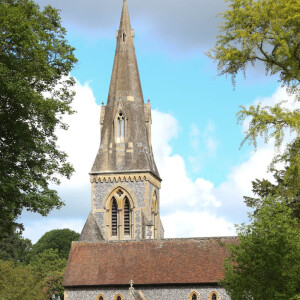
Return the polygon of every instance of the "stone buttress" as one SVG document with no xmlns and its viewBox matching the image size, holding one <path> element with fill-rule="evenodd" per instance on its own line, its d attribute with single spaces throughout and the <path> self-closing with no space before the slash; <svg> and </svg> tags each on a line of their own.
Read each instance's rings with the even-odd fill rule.
<svg viewBox="0 0 300 300">
<path fill-rule="evenodd" d="M 117 42 L 109 93 L 106 107 L 102 104 L 100 117 L 101 137 L 100 146 L 90 174 L 92 189 L 92 208 L 81 234 L 79 241 L 94 242 L 105 240 L 127 240 L 158 239 L 163 238 L 164 232 L 160 217 L 160 199 L 159 195 L 161 180 L 154 160 L 151 143 L 151 110 L 150 103 L 145 104 L 144 102 L 134 45 L 134 31 L 131 27 L 126 0 L 124 0 L 120 26 L 116 36 Z"/>
</svg>

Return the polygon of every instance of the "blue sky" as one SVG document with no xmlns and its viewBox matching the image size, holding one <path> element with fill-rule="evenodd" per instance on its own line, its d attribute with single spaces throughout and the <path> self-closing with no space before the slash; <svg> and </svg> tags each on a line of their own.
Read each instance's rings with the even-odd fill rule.
<svg viewBox="0 0 300 300">
<path fill-rule="evenodd" d="M 273 145 L 261 145 L 256 152 L 246 145 L 239 149 L 243 136 L 243 127 L 237 124 L 235 115 L 239 109 L 239 105 L 249 105 L 258 100 L 267 103 L 274 103 L 286 96 L 285 91 L 280 88 L 276 77 L 266 77 L 262 66 L 249 69 L 246 80 L 242 75 L 238 77 L 235 91 L 229 78 L 217 76 L 217 65 L 204 54 L 215 43 L 221 18 L 215 16 L 227 7 L 223 0 L 206 1 L 192 0 L 187 1 L 171 0 L 150 1 L 128 0 L 131 23 L 136 35 L 135 45 L 145 101 L 150 98 L 153 111 L 153 133 L 152 137 L 156 161 L 163 180 L 161 195 L 161 213 L 167 237 L 176 237 L 226 235 L 234 234 L 234 224 L 247 221 L 246 209 L 241 196 L 251 193 L 250 181 L 258 177 L 265 177 L 268 163 L 273 153 Z M 99 141 L 99 129 L 98 124 L 100 109 L 95 103 L 99 104 L 107 98 L 116 42 L 115 33 L 118 28 L 122 5 L 122 0 L 107 1 L 103 0 L 72 1 L 38 0 L 41 6 L 48 4 L 60 9 L 63 23 L 68 32 L 68 40 L 76 49 L 76 55 L 79 61 L 71 75 L 77 79 L 77 95 L 73 105 L 79 113 L 70 120 L 70 133 L 61 133 L 59 143 L 68 153 L 77 171 L 69 183 L 64 180 L 58 190 L 62 198 L 67 204 L 62 210 L 52 212 L 46 219 L 24 211 L 21 220 L 25 226 L 24 235 L 35 242 L 42 234 L 51 229 L 68 227 L 80 232 L 90 209 L 89 171 L 96 153 Z"/>
</svg>

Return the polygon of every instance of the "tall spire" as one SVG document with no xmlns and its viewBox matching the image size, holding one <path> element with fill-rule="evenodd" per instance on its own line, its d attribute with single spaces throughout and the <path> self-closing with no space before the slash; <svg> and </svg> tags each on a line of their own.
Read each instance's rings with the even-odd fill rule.
<svg viewBox="0 0 300 300">
<path fill-rule="evenodd" d="M 121 14 L 120 28 L 118 29 L 126 31 L 127 30 L 131 30 L 130 20 L 129 15 L 128 9 L 127 2 L 128 1 L 124 0 L 123 3 L 122 16 Z"/>
<path fill-rule="evenodd" d="M 136 57 L 134 43 L 134 30 L 131 29 L 129 14 L 126 0 L 124 0 L 119 30 L 117 32 L 117 43 L 114 62 L 108 98 L 108 104 L 114 101 L 121 99 L 125 100 L 129 97 L 140 103 L 144 102 L 143 101 L 143 97 L 139 74 Z"/>
<path fill-rule="evenodd" d="M 117 32 L 117 42 L 109 92 L 107 105 L 101 107 L 101 144 L 91 172 L 93 174 L 147 172 L 159 179 L 159 174 L 154 159 L 151 144 L 151 110 L 150 103 L 144 104 L 142 91 L 134 45 L 134 32 L 131 28 L 127 4 L 126 0 L 124 0 L 119 29 Z"/>
</svg>

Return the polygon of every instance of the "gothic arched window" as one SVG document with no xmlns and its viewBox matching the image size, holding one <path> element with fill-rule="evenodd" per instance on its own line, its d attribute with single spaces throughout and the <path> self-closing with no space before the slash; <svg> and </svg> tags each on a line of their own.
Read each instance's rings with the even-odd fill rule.
<svg viewBox="0 0 300 300">
<path fill-rule="evenodd" d="M 118 214 L 117 209 L 117 203 L 115 198 L 113 198 L 112 203 L 111 223 L 111 225 L 112 233 L 111 231 L 112 236 L 117 236 L 118 228 L 118 219 L 117 212 Z"/>
<path fill-rule="evenodd" d="M 123 42 L 125 42 L 126 37 L 126 33 L 124 31 L 122 37 Z"/>
<path fill-rule="evenodd" d="M 216 292 L 211 292 L 209 296 L 209 300 L 220 300 L 220 298 Z"/>
<path fill-rule="evenodd" d="M 127 197 L 125 197 L 124 208 L 124 235 L 130 235 L 130 205 L 129 201 Z"/>
<path fill-rule="evenodd" d="M 192 292 L 189 297 L 188 299 L 191 300 L 199 300 L 200 299 L 197 293 L 196 292 Z"/>
<path fill-rule="evenodd" d="M 134 237 L 133 225 L 133 221 L 134 203 L 131 196 L 126 190 L 121 187 L 118 187 L 112 191 L 108 198 L 105 205 L 106 214 L 105 215 L 105 220 L 107 228 L 105 232 L 107 239 L 116 240 L 123 240 L 123 239 L 127 240 Z"/>
<path fill-rule="evenodd" d="M 153 230 L 153 237 L 154 239 L 157 238 L 157 231 L 158 215 L 158 211 L 157 196 L 155 191 L 152 197 L 152 208 L 151 212 L 152 214 Z"/>
<path fill-rule="evenodd" d="M 103 295 L 99 295 L 97 298 L 97 300 L 105 300 L 105 299 Z"/>
<path fill-rule="evenodd" d="M 122 112 L 119 112 L 117 120 L 117 126 L 118 126 L 117 130 L 118 138 L 123 139 L 124 139 L 125 135 L 125 121 L 124 116 Z"/>
</svg>

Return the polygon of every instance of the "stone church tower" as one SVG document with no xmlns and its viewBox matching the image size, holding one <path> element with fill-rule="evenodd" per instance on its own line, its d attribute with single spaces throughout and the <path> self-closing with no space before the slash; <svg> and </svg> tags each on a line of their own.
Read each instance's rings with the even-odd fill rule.
<svg viewBox="0 0 300 300">
<path fill-rule="evenodd" d="M 225 244 L 238 241 L 233 237 L 220 237 L 176 239 L 163 239 L 164 233 L 160 218 L 160 199 L 159 195 L 161 180 L 153 158 L 151 142 L 151 109 L 149 103 L 144 103 L 134 45 L 134 32 L 131 28 L 126 0 L 124 0 L 120 26 L 117 32 L 117 44 L 108 98 L 106 106 L 102 105 L 100 118 L 101 136 L 100 146 L 90 174 L 92 193 L 92 202 L 91 211 L 82 231 L 79 241 L 72 244 L 64 277 L 65 299 L 72 300 L 192 300 L 231 300 L 224 289 L 217 282 L 223 278 L 223 263 L 229 252 Z"/>
<path fill-rule="evenodd" d="M 159 239 L 163 238 L 164 232 L 160 217 L 160 200 L 159 193 L 161 180 L 154 160 L 151 143 L 151 110 L 150 103 L 145 104 L 142 91 L 134 45 L 134 32 L 131 28 L 127 4 L 124 0 L 120 26 L 116 35 L 117 43 L 107 105 L 102 105 L 100 118 L 101 136 L 100 146 L 90 174 L 92 189 L 92 200 L 91 211 L 81 234 L 79 241 L 90 242 L 97 242 L 103 240 L 132 240 Z"/>
</svg>

